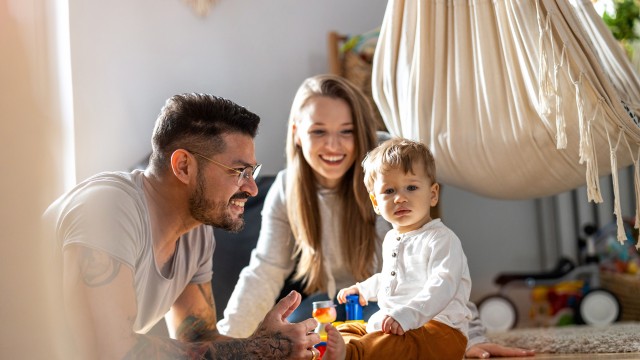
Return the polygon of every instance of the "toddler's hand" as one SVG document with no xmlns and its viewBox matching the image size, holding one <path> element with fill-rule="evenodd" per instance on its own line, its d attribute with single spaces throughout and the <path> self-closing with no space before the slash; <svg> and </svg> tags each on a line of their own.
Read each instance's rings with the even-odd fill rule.
<svg viewBox="0 0 640 360">
<path fill-rule="evenodd" d="M 402 327 L 396 320 L 389 316 L 385 316 L 385 317 L 382 323 L 382 331 L 387 334 L 402 335 L 405 333 Z"/>
<path fill-rule="evenodd" d="M 358 288 L 355 285 L 350 287 L 342 289 L 338 292 L 337 299 L 340 304 L 342 304 L 346 303 L 346 297 L 349 295 L 355 294 L 359 294 Z"/>
</svg>

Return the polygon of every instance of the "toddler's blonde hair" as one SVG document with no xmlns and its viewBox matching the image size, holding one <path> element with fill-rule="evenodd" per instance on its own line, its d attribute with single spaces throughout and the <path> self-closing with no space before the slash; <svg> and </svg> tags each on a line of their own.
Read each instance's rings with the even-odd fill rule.
<svg viewBox="0 0 640 360">
<path fill-rule="evenodd" d="M 421 143 L 407 139 L 401 138 L 393 138 L 382 143 L 367 154 L 362 162 L 362 166 L 364 170 L 364 182 L 368 191 L 372 193 L 374 183 L 378 175 L 392 169 L 402 169 L 405 174 L 410 172 L 414 173 L 413 168 L 415 164 L 422 163 L 429 179 L 432 184 L 436 183 L 436 169 L 434 157 L 428 147 Z"/>
</svg>

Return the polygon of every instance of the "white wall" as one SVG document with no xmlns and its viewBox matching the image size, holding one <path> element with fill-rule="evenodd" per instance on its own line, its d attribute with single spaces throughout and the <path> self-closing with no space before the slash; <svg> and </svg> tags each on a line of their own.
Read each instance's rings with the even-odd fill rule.
<svg viewBox="0 0 640 360">
<path fill-rule="evenodd" d="M 504 272 L 538 271 L 542 268 L 541 257 L 538 238 L 542 235 L 538 230 L 537 223 L 536 206 L 534 200 L 524 201 L 498 200 L 485 198 L 451 186 L 444 185 L 442 189 L 441 200 L 443 222 L 453 229 L 461 240 L 467 259 L 472 278 L 472 300 L 478 301 L 484 296 L 498 289 L 492 284 L 497 273 Z"/>
<path fill-rule="evenodd" d="M 71 0 L 71 33 L 77 152 L 77 175 L 79 180 L 100 171 L 126 169 L 147 155 L 150 150 L 150 136 L 154 121 L 165 100 L 173 94 L 185 92 L 204 92 L 223 96 L 243 105 L 261 116 L 262 122 L 257 140 L 258 160 L 264 163 L 264 173 L 273 174 L 284 166 L 284 145 L 286 123 L 292 99 L 302 80 L 311 75 L 328 72 L 327 51 L 327 33 L 333 29 L 347 34 L 358 34 L 380 26 L 386 4 L 386 0 L 271 0 L 219 0 L 206 18 L 199 18 L 185 2 L 178 0 L 103 1 L 95 0 Z"/>
</svg>

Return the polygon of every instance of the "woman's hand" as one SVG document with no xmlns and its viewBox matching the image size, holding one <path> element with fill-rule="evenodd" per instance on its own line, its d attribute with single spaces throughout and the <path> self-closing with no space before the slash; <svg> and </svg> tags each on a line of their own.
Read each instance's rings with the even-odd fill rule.
<svg viewBox="0 0 640 360">
<path fill-rule="evenodd" d="M 534 356 L 535 352 L 532 350 L 511 347 L 507 347 L 500 345 L 492 343 L 481 343 L 473 346 L 466 351 L 465 356 L 467 358 L 479 358 L 484 359 L 492 357 L 523 357 Z"/>
</svg>

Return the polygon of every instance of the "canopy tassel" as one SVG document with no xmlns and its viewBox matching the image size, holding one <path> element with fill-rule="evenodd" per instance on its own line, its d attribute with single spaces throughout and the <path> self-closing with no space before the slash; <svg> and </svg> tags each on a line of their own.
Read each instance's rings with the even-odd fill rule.
<svg viewBox="0 0 640 360">
<path fill-rule="evenodd" d="M 635 156 L 631 147 L 628 141 L 625 136 L 625 141 L 629 150 L 631 156 L 633 160 L 634 170 L 634 185 L 636 205 L 635 219 L 634 224 L 634 228 L 640 230 L 640 144 L 638 147 L 637 152 Z M 636 245 L 636 249 L 640 251 L 640 233 L 639 233 Z"/>
<path fill-rule="evenodd" d="M 640 230 L 640 159 L 636 159 L 634 162 L 634 184 L 636 199 L 636 214 L 634 227 Z M 639 233 L 636 245 L 636 249 L 640 250 L 640 231 Z M 638 156 L 640 156 L 640 147 Z"/>
<path fill-rule="evenodd" d="M 582 72 L 577 81 L 572 81 L 575 87 L 575 94 L 576 98 L 577 112 L 579 132 L 579 164 L 583 164 L 586 160 L 585 145 L 586 141 L 586 131 L 585 118 L 584 112 L 585 102 L 582 96 Z"/>
<path fill-rule="evenodd" d="M 554 89 L 556 100 L 556 142 L 557 149 L 566 149 L 567 145 L 566 126 L 566 122 L 562 105 L 563 105 L 563 101 L 561 85 L 558 79 L 558 72 L 562 69 L 564 62 L 566 45 L 563 44 L 562 51 L 560 57 L 560 62 L 554 65 Z"/>
<path fill-rule="evenodd" d="M 544 21 L 544 25 L 543 27 L 539 20 L 539 29 L 540 33 L 539 38 L 539 47 L 540 51 L 539 60 L 538 86 L 539 92 L 538 91 L 539 112 L 541 116 L 548 117 L 551 113 L 551 99 L 554 95 L 554 88 L 549 63 L 549 43 L 551 42 L 550 15 L 548 15 Z"/>
<path fill-rule="evenodd" d="M 618 172 L 617 161 L 617 150 L 624 133 L 622 129 L 620 129 L 617 141 L 614 147 L 612 144 L 607 127 L 605 125 L 605 130 L 610 149 L 610 157 L 612 173 L 612 183 L 614 194 L 614 215 L 616 216 L 617 234 L 617 239 L 622 246 L 626 240 L 626 236 L 624 226 L 620 201 Z"/>
<path fill-rule="evenodd" d="M 592 130 L 593 123 L 601 112 L 601 101 L 598 101 L 593 117 L 586 123 L 585 128 L 584 155 L 587 166 L 586 173 L 587 187 L 588 201 L 592 201 L 595 203 L 599 203 L 603 202 L 599 184 L 597 158 L 595 152 L 595 148 Z"/>
</svg>

